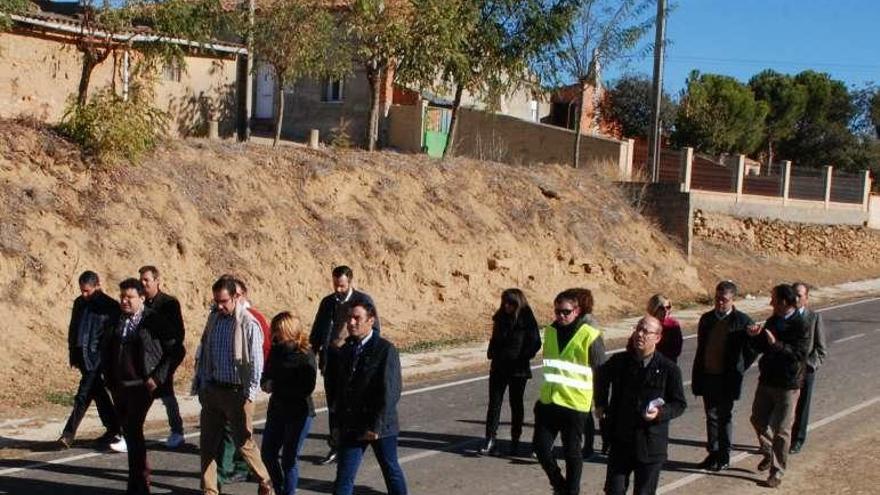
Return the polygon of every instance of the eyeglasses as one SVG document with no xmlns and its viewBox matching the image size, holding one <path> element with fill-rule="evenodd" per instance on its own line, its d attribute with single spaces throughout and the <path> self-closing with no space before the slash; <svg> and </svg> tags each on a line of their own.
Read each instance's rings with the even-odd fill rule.
<svg viewBox="0 0 880 495">
<path fill-rule="evenodd" d="M 568 316 L 575 310 L 573 309 L 555 309 L 554 311 L 555 315 L 560 316 Z"/>
<path fill-rule="evenodd" d="M 660 335 L 660 332 L 653 332 L 643 327 L 639 326 L 634 328 L 634 332 L 642 334 L 648 336 Z"/>
</svg>

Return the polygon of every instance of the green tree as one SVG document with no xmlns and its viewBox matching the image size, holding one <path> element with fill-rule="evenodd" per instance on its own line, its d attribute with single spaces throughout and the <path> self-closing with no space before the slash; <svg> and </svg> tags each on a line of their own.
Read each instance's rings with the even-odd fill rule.
<svg viewBox="0 0 880 495">
<path fill-rule="evenodd" d="M 639 43 L 655 24 L 653 7 L 657 4 L 652 0 L 580 0 L 573 21 L 562 31 L 561 36 L 536 58 L 534 66 L 545 83 L 557 88 L 574 83 L 580 99 L 588 86 L 598 84 L 599 68 L 615 64 L 636 50 Z M 576 133 L 573 154 L 573 167 L 579 167 L 582 122 L 578 111 L 575 128 Z"/>
<path fill-rule="evenodd" d="M 300 0 L 282 0 L 269 7 L 256 12 L 253 29 L 253 47 L 256 58 L 272 67 L 278 86 L 276 97 L 276 116 L 273 146 L 277 146 L 281 132 L 284 110 L 284 89 L 304 78 L 320 79 L 341 77 L 350 69 L 350 54 L 347 43 L 340 42 L 341 36 L 333 14 L 312 2 Z"/>
<path fill-rule="evenodd" d="M 749 82 L 756 100 L 766 103 L 768 107 L 763 145 L 766 151 L 766 161 L 768 165 L 772 166 L 775 156 L 775 145 L 781 140 L 789 138 L 796 132 L 798 123 L 802 118 L 806 110 L 807 94 L 804 87 L 795 82 L 794 78 L 768 69 L 754 76 Z"/>
<path fill-rule="evenodd" d="M 648 137 L 652 126 L 652 111 L 651 107 L 652 93 L 652 80 L 646 75 L 625 75 L 613 83 L 606 92 L 606 97 L 601 103 L 600 109 L 603 119 L 619 124 L 623 135 L 629 137 Z M 661 98 L 661 109 L 660 116 L 662 132 L 667 135 L 671 132 L 674 123 L 676 111 L 676 105 L 665 91 Z"/>
<path fill-rule="evenodd" d="M 121 5 L 113 6 L 106 2 L 98 6 L 94 0 L 83 0 L 80 19 L 82 28 L 75 36 L 76 47 L 83 55 L 81 71 L 76 100 L 78 105 L 86 105 L 93 71 L 115 51 L 133 46 L 146 55 L 151 63 L 158 59 L 168 61 L 173 60 L 182 65 L 185 48 L 178 44 L 164 42 L 170 39 L 185 39 L 206 45 L 227 24 L 226 20 L 229 16 L 222 7 L 219 0 L 167 0 L 159 2 L 147 0 L 131 0 Z M 144 26 L 149 27 L 148 36 L 140 37 L 135 33 L 141 33 Z"/>
<path fill-rule="evenodd" d="M 512 91 L 536 86 L 537 81 L 529 75 L 528 61 L 539 53 L 549 43 L 556 40 L 571 21 L 574 2 L 570 0 L 539 2 L 528 0 L 414 0 L 415 10 L 420 13 L 414 20 L 411 46 L 400 68 L 401 81 L 443 92 L 452 91 L 454 95 L 449 133 L 444 155 L 450 156 L 454 149 L 462 97 L 466 91 L 484 103 L 489 109 L 497 108 L 502 97 Z"/>
<path fill-rule="evenodd" d="M 694 70 L 688 78 L 686 89 L 681 99 L 672 139 L 678 146 L 690 146 L 704 152 L 714 154 L 724 152 L 750 154 L 760 146 L 764 135 L 764 122 L 768 112 L 767 103 L 756 101 L 750 88 L 731 77 L 712 74 L 702 74 Z"/>
<path fill-rule="evenodd" d="M 855 167 L 849 152 L 857 141 L 850 127 L 857 112 L 849 91 L 843 82 L 832 79 L 829 74 L 812 71 L 804 71 L 794 77 L 795 82 L 803 87 L 807 97 L 804 113 L 797 122 L 795 132 L 787 138 L 780 140 L 778 147 L 780 153 L 800 167 L 815 168 L 827 165 L 833 165 L 845 169 Z"/>
<path fill-rule="evenodd" d="M 354 48 L 354 59 L 364 67 L 370 87 L 370 103 L 369 122 L 366 141 L 369 152 L 375 150 L 378 140 L 382 83 L 389 71 L 394 71 L 410 43 L 413 10 L 411 2 L 404 0 L 353 0 L 345 16 L 345 31 Z"/>
</svg>

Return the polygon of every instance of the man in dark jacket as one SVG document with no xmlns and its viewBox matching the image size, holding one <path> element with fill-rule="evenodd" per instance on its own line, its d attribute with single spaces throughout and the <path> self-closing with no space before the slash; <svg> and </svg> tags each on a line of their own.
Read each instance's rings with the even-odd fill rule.
<svg viewBox="0 0 880 495">
<path fill-rule="evenodd" d="M 149 493 L 149 465 L 147 461 L 143 428 L 147 413 L 156 395 L 167 382 L 175 350 L 174 338 L 170 331 L 171 327 L 160 314 L 144 306 L 145 296 L 144 287 L 138 279 L 130 278 L 120 282 L 120 304 L 122 315 L 115 330 L 109 335 L 105 358 L 107 379 L 112 393 L 127 445 L 129 474 L 127 495 L 141 495 Z"/>
<path fill-rule="evenodd" d="M 376 316 L 375 308 L 369 302 L 355 301 L 350 306 L 347 327 L 350 336 L 340 350 L 338 360 L 328 363 L 326 379 L 331 383 L 336 411 L 333 427 L 339 431 L 339 455 L 333 495 L 350 495 L 353 491 L 356 474 L 367 446 L 372 447 L 383 474 L 389 495 L 403 495 L 407 493 L 406 481 L 397 457 L 397 441 L 399 430 L 397 407 L 401 394 L 401 369 L 398 353 L 394 345 L 377 335 L 373 328 Z"/>
<path fill-rule="evenodd" d="M 595 398 L 597 415 L 605 417 L 611 443 L 605 486 L 605 494 L 623 495 L 627 492 L 630 474 L 634 472 L 634 495 L 650 495 L 656 492 L 660 472 L 667 455 L 669 421 L 684 413 L 686 404 L 680 371 L 676 364 L 655 350 L 663 330 L 660 321 L 650 315 L 639 320 L 631 339 L 632 347 L 625 352 L 613 355 L 600 367 Z"/>
<path fill-rule="evenodd" d="M 774 287 L 771 293 L 771 304 L 774 314 L 762 325 L 752 325 L 748 331 L 755 347 L 763 354 L 759 362 L 759 380 L 752 409 L 751 422 L 757 434 L 761 451 L 764 457 L 757 467 L 759 471 L 770 471 L 766 486 L 779 487 L 787 464 L 791 432 L 797 401 L 804 378 L 807 357 L 810 350 L 809 334 L 802 317 L 796 308 L 797 296 L 792 286 L 783 284 Z"/>
<path fill-rule="evenodd" d="M 368 294 L 355 290 L 353 284 L 353 272 L 350 267 L 342 265 L 335 267 L 332 271 L 332 283 L 334 292 L 322 299 L 319 305 L 311 330 L 309 340 L 313 351 L 317 355 L 319 368 L 323 376 L 327 367 L 327 363 L 335 357 L 340 347 L 344 344 L 346 337 L 346 323 L 350 306 L 355 302 L 366 302 L 375 308 L 372 298 Z M 336 461 L 335 431 L 328 436 L 329 452 L 318 464 L 328 464 Z M 327 394 L 328 418 L 332 425 L 335 412 L 331 395 Z M 378 315 L 374 320 L 373 330 L 377 336 L 380 332 L 380 325 Z M 325 391 L 327 385 L 325 380 Z"/>
<path fill-rule="evenodd" d="M 708 456 L 698 465 L 702 469 L 718 471 L 728 468 L 733 435 L 732 422 L 734 403 L 740 398 L 744 373 L 756 359 L 756 354 L 749 344 L 747 328 L 754 323 L 749 316 L 735 308 L 733 302 L 737 292 L 736 286 L 731 281 L 721 281 L 716 288 L 714 309 L 702 315 L 698 323 L 697 348 L 692 371 L 692 390 L 695 396 L 703 396 L 706 418 Z"/>
<path fill-rule="evenodd" d="M 170 429 L 170 434 L 166 440 L 166 447 L 172 449 L 180 447 L 184 442 L 183 424 L 174 390 L 174 373 L 185 357 L 185 330 L 180 303 L 175 297 L 162 291 L 160 287 L 160 277 L 159 270 L 155 266 L 147 265 L 139 269 L 140 280 L 145 290 L 145 306 L 160 314 L 169 325 L 168 333 L 174 340 L 173 352 L 170 363 L 168 378 L 163 386 L 157 393 L 165 407 Z"/>
<path fill-rule="evenodd" d="M 75 299 L 68 331 L 69 363 L 71 367 L 75 367 L 81 372 L 81 379 L 74 400 L 73 409 L 58 441 L 59 447 L 68 448 L 72 446 L 77 430 L 92 400 L 96 403 L 98 413 L 106 431 L 97 441 L 102 444 L 120 441 L 120 427 L 109 395 L 102 377 L 102 353 L 104 349 L 105 338 L 119 319 L 119 303 L 102 292 L 98 275 L 92 271 L 84 271 L 79 278 L 80 296 Z"/>
</svg>

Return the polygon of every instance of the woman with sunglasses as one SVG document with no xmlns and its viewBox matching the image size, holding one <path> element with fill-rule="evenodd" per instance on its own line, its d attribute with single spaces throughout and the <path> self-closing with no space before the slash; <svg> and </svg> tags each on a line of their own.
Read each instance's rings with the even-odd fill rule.
<svg viewBox="0 0 880 495">
<path fill-rule="evenodd" d="M 478 451 L 482 455 L 489 455 L 497 453 L 496 437 L 505 390 L 509 388 L 509 401 L 511 413 L 511 434 L 510 455 L 517 455 L 524 417 L 523 398 L 527 380 L 532 377 L 530 361 L 541 347 L 541 341 L 538 324 L 523 292 L 519 289 L 511 288 L 502 292 L 500 306 L 493 317 L 493 330 L 486 357 L 491 360 L 489 383 L 489 403 L 486 415 L 486 437 L 483 447 Z"/>
<path fill-rule="evenodd" d="M 655 294 L 649 299 L 646 310 L 648 314 L 660 320 L 662 324 L 662 330 L 661 339 L 656 347 L 657 351 L 676 363 L 682 351 L 682 346 L 683 340 L 681 327 L 678 321 L 671 316 L 671 302 L 667 297 L 661 294 Z"/>
</svg>

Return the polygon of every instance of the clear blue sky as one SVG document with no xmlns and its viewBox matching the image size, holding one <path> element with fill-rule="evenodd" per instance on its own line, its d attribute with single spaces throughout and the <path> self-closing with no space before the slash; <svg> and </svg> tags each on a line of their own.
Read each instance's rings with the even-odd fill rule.
<svg viewBox="0 0 880 495">
<path fill-rule="evenodd" d="M 729 75 L 745 82 L 753 75 L 766 68 L 792 74 L 808 69 L 831 73 L 832 77 L 860 87 L 867 82 L 880 83 L 880 0 L 677 0 L 677 7 L 667 19 L 667 38 L 671 44 L 667 50 L 664 70 L 665 88 L 670 95 L 677 96 L 691 70 Z M 652 74 L 653 58 L 649 55 L 642 59 L 632 60 L 627 68 L 607 67 L 604 76 L 606 84 L 624 72 Z M 653 41 L 653 31 L 649 41 Z"/>
</svg>

